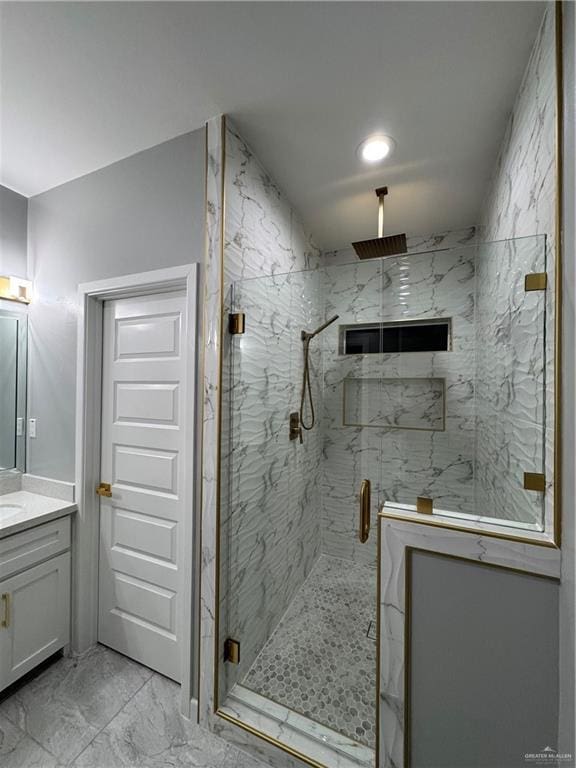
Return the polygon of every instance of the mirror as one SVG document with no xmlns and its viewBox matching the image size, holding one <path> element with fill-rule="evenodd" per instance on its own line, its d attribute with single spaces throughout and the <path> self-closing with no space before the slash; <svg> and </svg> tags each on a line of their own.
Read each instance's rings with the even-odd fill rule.
<svg viewBox="0 0 576 768">
<path fill-rule="evenodd" d="M 0 472 L 13 469 L 25 472 L 26 385 L 27 367 L 27 317 L 25 313 L 0 309 Z"/>
</svg>

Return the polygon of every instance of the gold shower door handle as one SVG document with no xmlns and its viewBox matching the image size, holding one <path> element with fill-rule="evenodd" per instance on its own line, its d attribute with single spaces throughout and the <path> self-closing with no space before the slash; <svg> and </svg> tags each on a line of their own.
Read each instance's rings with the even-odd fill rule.
<svg viewBox="0 0 576 768">
<path fill-rule="evenodd" d="M 3 605 L 3 617 L 0 623 L 0 628 L 5 628 L 9 627 L 10 623 L 10 593 L 3 593 L 1 598 Z"/>
<path fill-rule="evenodd" d="M 371 484 L 369 480 L 365 479 L 361 482 L 360 493 L 360 514 L 359 537 L 360 542 L 364 543 L 368 540 L 370 528 L 371 489 Z"/>
</svg>

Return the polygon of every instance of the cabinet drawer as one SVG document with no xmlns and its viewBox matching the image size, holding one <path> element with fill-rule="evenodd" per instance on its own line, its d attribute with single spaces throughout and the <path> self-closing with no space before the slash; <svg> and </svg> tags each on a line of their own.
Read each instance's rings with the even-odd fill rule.
<svg viewBox="0 0 576 768">
<path fill-rule="evenodd" d="M 13 574 L 69 549 L 71 540 L 70 523 L 70 516 L 61 518 L 0 539 L 0 579 L 4 579 Z"/>
</svg>

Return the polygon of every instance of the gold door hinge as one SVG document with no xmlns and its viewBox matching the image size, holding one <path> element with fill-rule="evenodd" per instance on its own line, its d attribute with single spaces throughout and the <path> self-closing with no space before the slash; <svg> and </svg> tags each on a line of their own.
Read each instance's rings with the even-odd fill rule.
<svg viewBox="0 0 576 768">
<path fill-rule="evenodd" d="M 433 499 L 428 497 L 417 497 L 416 509 L 418 513 L 427 514 L 433 514 Z"/>
<path fill-rule="evenodd" d="M 112 497 L 111 484 L 107 483 L 100 483 L 96 489 L 96 493 L 101 496 L 106 497 Z"/>
<path fill-rule="evenodd" d="M 525 275 L 525 292 L 534 291 L 542 291 L 546 290 L 547 284 L 547 275 L 546 271 L 541 273 L 530 273 Z"/>
<path fill-rule="evenodd" d="M 532 491 L 544 492 L 546 489 L 546 484 L 545 475 L 541 473 L 524 473 L 524 477 L 523 484 L 524 489 Z"/>
<path fill-rule="evenodd" d="M 229 334 L 234 335 L 244 334 L 245 330 L 245 313 L 230 313 L 229 316 Z"/>
<path fill-rule="evenodd" d="M 224 661 L 229 662 L 235 664 L 239 664 L 240 660 L 240 642 L 231 638 L 226 638 L 224 645 Z"/>
</svg>

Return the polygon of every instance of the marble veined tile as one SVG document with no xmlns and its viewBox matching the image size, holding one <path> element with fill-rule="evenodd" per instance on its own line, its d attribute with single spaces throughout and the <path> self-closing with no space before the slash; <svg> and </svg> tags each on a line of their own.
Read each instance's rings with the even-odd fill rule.
<svg viewBox="0 0 576 768">
<path fill-rule="evenodd" d="M 338 327 L 329 328 L 323 336 L 323 405 L 322 520 L 323 553 L 374 564 L 376 556 L 374 536 L 362 545 L 358 540 L 358 491 L 363 478 L 371 479 L 373 513 L 383 499 L 414 503 L 417 495 L 429 495 L 456 511 L 474 512 L 474 478 L 475 326 L 474 319 L 476 246 L 467 245 L 470 233 L 459 236 L 421 239 L 421 244 L 429 248 L 449 242 L 453 249 L 442 253 L 411 255 L 394 259 L 325 267 L 326 299 L 328 308 L 340 314 L 339 323 L 346 324 L 422 318 L 450 318 L 452 329 L 452 342 L 450 351 L 378 355 L 339 355 Z M 356 423 L 371 424 L 370 429 L 346 425 Z M 433 432 L 398 427 L 426 427 Z M 425 381 L 435 383 L 427 389 L 421 389 Z M 350 381 L 357 391 L 350 392 Z"/>
<path fill-rule="evenodd" d="M 227 121 L 226 144 L 226 195 L 225 276 L 227 281 L 299 270 L 316 266 L 320 261 L 320 253 L 304 230 L 294 210 L 279 188 L 232 125 L 232 121 Z"/>
<path fill-rule="evenodd" d="M 4 768 L 54 768 L 57 764 L 57 759 L 40 745 L 12 723 L 4 716 L 0 714 L 0 765 Z"/>
<path fill-rule="evenodd" d="M 483 206 L 479 234 L 487 244 L 479 247 L 477 310 L 478 385 L 477 486 L 478 513 L 509 519 L 542 522 L 542 498 L 528 499 L 519 482 L 510 476 L 510 466 L 527 464 L 528 455 L 537 448 L 538 424 L 546 426 L 542 444 L 545 449 L 546 478 L 551 481 L 553 475 L 554 365 L 554 297 L 555 197 L 555 11 L 553 3 L 547 3 L 540 28 L 512 111 Z M 547 271 L 550 290 L 526 294 L 523 289 L 524 273 Z M 553 503 L 553 487 L 551 483 L 544 497 L 544 507 L 549 518 Z M 526 422 L 534 422 L 531 436 L 527 434 Z M 494 422 L 504 415 L 504 428 Z"/>
<path fill-rule="evenodd" d="M 201 727 L 184 718 L 179 711 L 180 688 L 177 684 L 157 674 L 153 675 L 124 708 L 96 737 L 73 763 L 76 768 L 165 768 L 165 766 L 199 768 L 236 768 L 252 766 L 256 768 L 262 764 Z"/>
<path fill-rule="evenodd" d="M 0 705 L 0 713 L 51 752 L 62 762 L 68 762 L 77 756 L 82 750 L 152 675 L 150 670 L 102 646 L 96 646 L 78 658 L 63 658 L 47 669 Z"/>
<path fill-rule="evenodd" d="M 354 425 L 376 427 L 397 427 L 418 429 L 439 430 L 444 429 L 444 384 L 441 379 L 413 377 L 392 379 L 374 378 L 349 378 L 344 381 L 344 425 Z"/>
<path fill-rule="evenodd" d="M 291 205 L 228 120 L 226 138 L 226 210 L 224 256 L 224 281 L 235 310 L 246 314 L 246 332 L 232 342 L 227 363 L 230 374 L 223 390 L 224 440 L 221 452 L 226 464 L 221 475 L 226 484 L 221 511 L 220 607 L 226 632 L 242 640 L 242 664 L 224 666 L 219 677 L 222 696 L 250 665 L 280 619 L 292 597 L 309 572 L 320 551 L 320 515 L 309 512 L 320 508 L 318 475 L 322 448 L 320 417 L 315 431 L 305 433 L 303 445 L 289 439 L 289 413 L 299 410 L 303 363 L 302 330 L 316 328 L 325 318 L 319 253 Z M 312 385 L 317 411 L 321 411 L 322 347 L 316 340 L 309 349 Z"/>
</svg>

